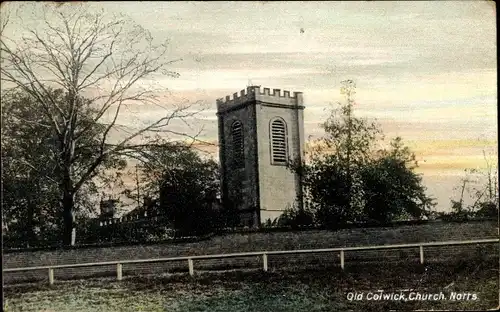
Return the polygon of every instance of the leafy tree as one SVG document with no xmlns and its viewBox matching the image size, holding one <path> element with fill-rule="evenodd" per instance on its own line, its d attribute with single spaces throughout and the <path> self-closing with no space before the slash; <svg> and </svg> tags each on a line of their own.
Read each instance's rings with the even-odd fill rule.
<svg viewBox="0 0 500 312">
<path fill-rule="evenodd" d="M 345 103 L 338 103 L 339 108 L 332 110 L 330 115 L 322 125 L 325 135 L 314 143 L 307 162 L 300 164 L 292 163 L 291 169 L 301 173 L 303 182 L 305 206 L 314 211 L 316 222 L 328 228 L 336 228 L 348 223 L 364 221 L 370 219 L 383 222 L 407 215 L 417 218 L 423 215 L 423 212 L 433 206 L 433 200 L 427 197 L 419 176 L 413 170 L 417 164 L 414 157 L 406 146 L 404 147 L 400 138 L 392 140 L 391 151 L 377 149 L 379 142 L 385 138 L 377 123 L 353 116 L 355 84 L 352 80 L 342 81 L 341 93 L 345 98 Z"/>
<path fill-rule="evenodd" d="M 60 213 L 64 226 L 62 240 L 65 245 L 70 245 L 75 209 L 75 200 L 79 193 L 103 168 L 103 164 L 122 152 L 133 149 L 136 144 L 134 140 L 151 131 L 160 131 L 172 134 L 167 127 L 172 120 L 193 116 L 197 112 L 189 109 L 190 105 L 181 104 L 166 108 L 161 105 L 160 95 L 166 90 L 147 83 L 165 77 L 178 77 L 177 73 L 167 70 L 172 61 L 166 59 L 168 48 L 166 43 L 155 44 L 149 32 L 124 18 L 116 17 L 111 18 L 101 13 L 90 13 L 83 7 L 76 5 L 57 7 L 53 4 L 41 4 L 40 9 L 32 10 L 34 14 L 43 13 L 43 24 L 15 30 L 22 38 L 8 38 L 7 31 L 9 24 L 3 20 L 1 30 L 0 49 L 2 92 L 10 88 L 21 90 L 30 96 L 44 122 L 42 126 L 51 128 L 55 150 L 55 173 L 53 177 L 59 189 Z M 120 114 L 130 105 L 153 105 L 165 108 L 165 114 L 157 120 L 138 129 L 120 126 L 117 121 Z M 92 139 L 92 148 L 88 149 L 82 138 Z M 112 134 L 119 131 L 126 136 L 121 139 Z M 90 110 L 92 118 L 86 119 Z"/>
<path fill-rule="evenodd" d="M 58 142 L 49 122 L 41 112 L 41 108 L 30 95 L 20 91 L 7 93 L 2 96 L 2 180 L 4 217 L 9 225 L 9 233 L 15 234 L 29 245 L 33 246 L 38 241 L 55 240 L 60 233 L 61 227 L 61 212 L 58 208 L 60 197 L 60 185 L 58 179 Z M 101 171 L 96 178 L 86 182 L 75 196 L 74 210 L 77 217 L 86 215 L 94 210 L 94 204 L 91 198 L 97 191 L 98 183 L 108 177 Z M 80 168 L 89 162 L 89 155 L 94 154 L 100 143 L 91 136 L 80 137 L 81 144 L 74 151 L 75 164 L 74 169 L 74 174 L 78 175 Z M 120 169 L 124 167 L 124 161 L 117 157 L 110 157 L 101 165 L 107 169 Z M 51 95 L 62 108 L 65 104 L 66 98 L 62 90 L 52 90 Z M 81 115 L 81 125 L 92 122 L 93 114 L 92 109 L 87 108 Z M 96 125 L 95 130 L 100 131 Z"/>
<path fill-rule="evenodd" d="M 435 205 L 432 199 L 425 194 L 425 188 L 422 184 L 422 180 L 420 176 L 413 171 L 418 165 L 414 155 L 408 148 L 404 146 L 400 137 L 397 137 L 391 141 L 391 150 L 382 150 L 379 157 L 373 160 L 361 169 L 361 174 L 363 185 L 364 208 L 363 211 L 365 216 L 368 220 L 383 223 L 400 218 L 407 218 L 409 217 L 419 219 L 428 214 L 431 208 Z"/>
<path fill-rule="evenodd" d="M 333 227 L 361 219 L 362 210 L 362 185 L 359 174 L 361 168 L 370 160 L 378 138 L 382 138 L 381 132 L 376 123 L 371 123 L 364 119 L 354 116 L 353 111 L 354 106 L 355 84 L 351 79 L 342 82 L 341 93 L 345 99 L 344 103 L 337 103 L 338 108 L 332 108 L 329 117 L 321 125 L 325 132 L 324 136 L 312 143 L 314 147 L 309 152 L 309 162 L 300 164 L 292 163 L 292 169 L 301 172 L 304 190 L 304 200 L 306 205 L 316 212 L 317 221 L 328 227 Z"/>
<path fill-rule="evenodd" d="M 305 207 L 314 211 L 317 219 L 319 223 L 330 228 L 336 227 L 337 225 L 347 223 L 355 218 L 355 212 L 350 208 L 348 192 L 349 192 L 347 173 L 345 169 L 335 156 L 331 155 L 325 159 L 313 159 L 310 164 L 305 165 L 303 180 Z"/>
<path fill-rule="evenodd" d="M 159 199 L 160 204 L 154 207 L 155 211 L 147 212 L 154 215 L 163 216 L 162 222 L 155 226 L 162 227 L 172 225 L 181 235 L 204 234 L 213 230 L 220 223 L 218 212 L 214 211 L 212 205 L 216 202 L 219 191 L 219 171 L 218 164 L 211 159 L 205 159 L 190 145 L 177 142 L 168 142 L 158 138 L 155 143 L 145 147 L 140 154 L 141 163 L 137 166 L 141 172 L 141 180 L 145 181 L 141 186 L 141 192 L 151 198 Z M 136 190 L 128 190 L 128 194 L 134 194 Z"/>
<path fill-rule="evenodd" d="M 8 230 L 6 240 L 13 239 L 17 236 L 16 241 L 20 241 L 23 236 L 27 245 L 34 245 L 40 239 L 39 234 L 51 232 L 49 229 L 55 224 L 53 208 L 57 205 L 57 184 L 49 178 L 53 175 L 55 167 L 51 157 L 53 151 L 47 141 L 51 139 L 50 130 L 37 123 L 30 123 L 33 111 L 28 110 L 29 104 L 29 99 L 18 94 L 2 96 L 2 189 L 3 193 L 2 200 L 2 215 Z"/>
<path fill-rule="evenodd" d="M 359 168 L 366 164 L 369 161 L 376 146 L 377 139 L 382 138 L 381 131 L 375 122 L 369 122 L 365 119 L 354 116 L 354 105 L 356 104 L 354 99 L 356 86 L 354 80 L 344 80 L 342 84 L 340 92 L 344 97 L 344 103 L 338 103 L 339 108 L 332 110 L 330 115 L 322 125 L 326 135 L 321 139 L 324 145 L 329 151 L 327 158 L 329 163 L 335 165 L 338 169 L 340 173 L 344 174 L 345 186 L 345 190 L 348 209 L 352 210 L 359 206 L 360 194 L 360 185 L 359 178 L 357 174 Z"/>
</svg>

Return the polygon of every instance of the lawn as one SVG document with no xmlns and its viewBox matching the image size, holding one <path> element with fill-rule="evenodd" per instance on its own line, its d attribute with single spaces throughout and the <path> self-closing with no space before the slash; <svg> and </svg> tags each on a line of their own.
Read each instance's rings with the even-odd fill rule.
<svg viewBox="0 0 500 312">
<path fill-rule="evenodd" d="M 4 288 L 4 296 L 8 305 L 5 311 L 172 311 L 292 311 L 386 311 L 390 309 L 405 310 L 423 309 L 460 310 L 484 310 L 498 307 L 499 280 L 498 257 L 483 259 L 478 258 L 460 259 L 450 262 L 435 262 L 424 265 L 416 264 L 352 264 L 342 271 L 337 267 L 315 270 L 258 272 L 254 271 L 244 271 L 200 273 L 193 278 L 183 274 L 167 274 L 151 276 L 130 277 L 121 282 L 106 278 L 81 281 L 66 281 L 57 283 L 51 287 L 41 284 L 9 286 Z M 371 301 L 366 299 L 367 294 L 382 290 L 387 294 L 397 292 L 412 288 L 414 293 L 444 293 L 445 299 L 437 301 Z M 452 292 L 469 293 L 476 296 L 476 300 L 449 300 Z M 357 301 L 349 301 L 346 296 L 350 292 L 364 293 L 365 299 Z"/>
</svg>

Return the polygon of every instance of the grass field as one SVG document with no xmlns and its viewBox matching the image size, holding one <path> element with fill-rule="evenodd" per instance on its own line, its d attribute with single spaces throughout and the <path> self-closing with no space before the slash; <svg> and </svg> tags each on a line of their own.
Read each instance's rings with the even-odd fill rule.
<svg viewBox="0 0 500 312">
<path fill-rule="evenodd" d="M 175 274 L 159 276 L 132 277 L 118 283 L 111 279 L 98 279 L 83 281 L 60 282 L 51 287 L 42 284 L 4 287 L 7 306 L 5 311 L 104 311 L 215 311 L 292 311 L 387 311 L 391 309 L 404 310 L 424 309 L 455 310 L 484 310 L 498 307 L 499 280 L 498 257 L 487 260 L 483 260 L 476 258 L 429 264 L 423 266 L 418 264 L 384 265 L 352 265 L 345 271 L 334 268 L 319 270 L 287 272 L 244 272 L 207 273 L 197 274 L 194 278 L 184 275 Z M 444 293 L 445 299 L 437 301 L 371 301 L 366 299 L 368 293 L 383 290 L 385 294 L 405 289 L 412 289 L 416 293 Z M 476 300 L 450 300 L 451 292 L 466 293 L 477 296 Z M 349 301 L 346 296 L 350 292 L 364 293 L 365 299 L 358 301 Z"/>
<path fill-rule="evenodd" d="M 196 242 L 182 243 L 171 243 L 148 245 L 139 245 L 62 250 L 4 253 L 3 263 L 7 267 L 19 267 L 41 265 L 77 263 L 98 261 L 108 261 L 124 259 L 135 259 L 228 253 L 252 251 L 327 248 L 390 244 L 415 243 L 422 242 L 492 238 L 498 238 L 498 223 L 494 221 L 484 221 L 482 222 L 452 223 L 439 222 L 416 225 L 409 225 L 396 227 L 364 228 L 345 229 L 336 231 L 318 230 L 283 232 L 237 234 L 227 234 Z"/>
<path fill-rule="evenodd" d="M 392 228 L 373 228 L 332 231 L 317 231 L 234 234 L 214 237 L 210 239 L 196 242 L 177 244 L 164 244 L 81 249 L 7 253 L 3 255 L 3 268 L 24 267 L 43 265 L 76 263 L 181 256 L 269 250 L 329 248 L 347 246 L 358 246 L 470 239 L 497 238 L 497 222 L 472 222 L 470 223 L 433 223 Z M 308 266 L 319 269 L 339 264 L 339 254 L 320 254 L 316 255 L 269 257 L 269 267 L 274 268 L 294 265 L 300 267 Z M 385 261 L 409 263 L 418 262 L 418 249 L 404 250 L 346 253 L 346 265 L 358 261 Z M 125 276 L 136 274 L 157 274 L 181 272 L 187 271 L 187 263 L 167 263 L 124 265 L 123 272 Z M 258 256 L 245 259 L 212 260 L 196 261 L 195 270 L 213 269 L 262 268 L 261 260 Z M 99 267 L 72 269 L 59 269 L 54 272 L 56 281 L 71 278 L 80 278 L 94 276 L 114 276 L 115 266 Z M 476 246 L 453 247 L 425 248 L 425 259 L 463 257 L 477 253 Z M 4 283 L 8 284 L 23 281 L 47 281 L 47 272 L 44 270 L 19 273 L 9 273 L 4 276 Z"/>
</svg>

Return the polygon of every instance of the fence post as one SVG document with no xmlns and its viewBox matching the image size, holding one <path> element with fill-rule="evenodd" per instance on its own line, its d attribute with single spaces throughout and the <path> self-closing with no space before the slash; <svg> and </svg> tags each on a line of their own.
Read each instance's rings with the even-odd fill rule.
<svg viewBox="0 0 500 312">
<path fill-rule="evenodd" d="M 116 271 L 117 273 L 117 280 L 120 281 L 121 281 L 123 277 L 122 274 L 122 265 L 121 263 L 117 263 Z"/>
<path fill-rule="evenodd" d="M 49 268 L 49 272 L 48 270 L 49 276 L 49 284 L 52 285 L 54 284 L 54 270 L 53 268 Z"/>
<path fill-rule="evenodd" d="M 193 261 L 190 257 L 188 260 L 189 274 L 190 276 L 194 276 L 194 266 Z"/>
<path fill-rule="evenodd" d="M 75 246 L 76 240 L 76 229 L 75 226 L 72 230 L 71 235 L 71 246 Z"/>
<path fill-rule="evenodd" d="M 341 265 L 341 269 L 344 270 L 344 251 L 343 248 L 340 252 L 340 259 Z"/>
<path fill-rule="evenodd" d="M 423 264 L 424 264 L 424 256 L 423 245 L 421 245 L 419 246 L 420 254 L 420 263 Z"/>
<path fill-rule="evenodd" d="M 263 271 L 266 272 L 268 271 L 268 258 L 266 253 L 263 253 Z"/>
</svg>

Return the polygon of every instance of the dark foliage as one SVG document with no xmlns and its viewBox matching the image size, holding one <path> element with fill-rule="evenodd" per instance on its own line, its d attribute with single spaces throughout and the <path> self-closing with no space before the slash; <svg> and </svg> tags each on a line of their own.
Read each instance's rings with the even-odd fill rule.
<svg viewBox="0 0 500 312">
<path fill-rule="evenodd" d="M 2 95 L 2 200 L 4 243 L 17 247 L 45 245 L 61 239 L 63 228 L 63 208 L 64 188 L 62 184 L 64 177 L 59 157 L 60 149 L 57 134 L 50 125 L 51 120 L 42 112 L 42 108 L 33 97 L 24 92 L 9 92 Z M 82 175 L 82 170 L 89 165 L 99 146 L 99 140 L 93 136 L 103 130 L 105 126 L 93 122 L 95 112 L 84 99 L 80 99 L 81 109 L 76 131 L 92 125 L 92 129 L 82 135 L 74 149 L 72 178 Z M 109 178 L 100 171 L 93 179 L 83 184 L 74 194 L 73 215 L 78 221 L 95 210 L 91 197 L 98 193 L 96 181 L 99 177 L 103 181 Z M 103 160 L 101 169 L 113 168 L 119 170 L 126 165 L 119 157 L 108 157 Z M 61 90 L 49 90 L 54 101 L 64 110 L 68 96 Z"/>
<path fill-rule="evenodd" d="M 145 148 L 142 152 L 142 162 L 139 166 L 142 179 L 141 192 L 156 200 L 157 204 L 152 206 L 148 211 L 148 215 L 157 217 L 157 220 L 150 225 L 159 229 L 172 228 L 177 235 L 185 236 L 206 234 L 222 226 L 221 210 L 218 203 L 219 183 L 219 171 L 218 164 L 211 159 L 204 159 L 193 147 L 182 143 L 165 141 L 158 138 L 155 143 Z M 128 190 L 127 194 L 136 194 L 136 190 Z M 160 229 L 156 236 L 164 234 Z"/>
<path fill-rule="evenodd" d="M 305 227 L 310 227 L 314 226 L 314 215 L 313 211 L 304 208 L 299 207 L 294 209 L 290 208 L 285 210 L 285 211 L 275 223 L 274 225 L 282 227 L 289 227 L 293 229 L 297 229 Z M 269 222 L 268 226 L 273 226 L 272 222 Z"/>
<path fill-rule="evenodd" d="M 376 145 L 383 140 L 382 132 L 376 124 L 354 116 L 353 111 L 354 102 L 353 98 L 355 86 L 353 81 L 343 81 L 342 93 L 346 98 L 346 104 L 332 110 L 331 114 L 322 126 L 326 135 L 312 144 L 316 146 L 309 151 L 309 161 L 301 163 L 291 162 L 291 169 L 301 174 L 303 182 L 305 205 L 314 217 L 314 223 L 326 228 L 333 229 L 341 228 L 348 224 L 365 223 L 386 223 L 403 219 L 419 219 L 428 215 L 434 204 L 433 200 L 427 196 L 420 176 L 413 170 L 418 166 L 414 156 L 409 149 L 403 145 L 402 139 L 398 137 L 393 140 L 389 149 L 376 150 Z M 293 223 L 311 222 L 308 218 L 298 217 L 304 214 L 296 207 L 293 212 L 288 211 L 284 218 Z"/>
<path fill-rule="evenodd" d="M 433 205 L 432 200 L 426 196 L 421 177 L 412 170 L 416 167 L 415 157 L 410 152 L 408 148 L 404 147 L 400 138 L 395 138 L 391 144 L 392 148 L 390 151 L 383 151 L 380 157 L 367 164 L 361 171 L 360 175 L 363 182 L 363 195 L 364 203 L 363 212 L 368 221 L 373 221 L 384 223 L 403 218 L 419 219 L 428 215 L 430 209 Z"/>
</svg>

